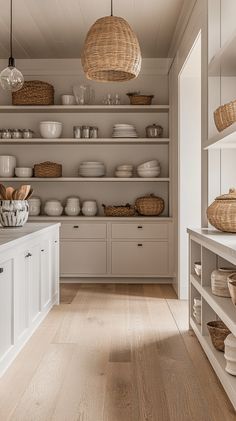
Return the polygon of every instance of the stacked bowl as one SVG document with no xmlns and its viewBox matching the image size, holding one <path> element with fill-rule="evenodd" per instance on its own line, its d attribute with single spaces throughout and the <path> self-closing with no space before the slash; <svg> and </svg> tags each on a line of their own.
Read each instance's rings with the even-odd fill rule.
<svg viewBox="0 0 236 421">
<path fill-rule="evenodd" d="M 140 177 L 147 178 L 151 178 L 160 176 L 161 170 L 160 164 L 158 160 L 154 160 L 146 162 L 145 162 L 141 164 L 137 167 L 137 172 Z"/>
<path fill-rule="evenodd" d="M 86 162 L 82 162 L 79 167 L 79 175 L 83 177 L 103 177 L 105 174 L 106 170 L 105 166 L 103 162 L 95 161 L 84 161 Z"/>
<path fill-rule="evenodd" d="M 120 165 L 116 168 L 115 175 L 116 177 L 121 178 L 128 178 L 132 177 L 133 173 L 133 165 L 127 164 L 122 164 L 124 165 Z"/>
</svg>

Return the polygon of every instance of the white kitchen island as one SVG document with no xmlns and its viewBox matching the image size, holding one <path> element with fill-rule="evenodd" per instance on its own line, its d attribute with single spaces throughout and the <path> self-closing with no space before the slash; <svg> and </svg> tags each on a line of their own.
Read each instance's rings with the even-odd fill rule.
<svg viewBox="0 0 236 421">
<path fill-rule="evenodd" d="M 27 223 L 23 228 L 0 228 L 0 376 L 4 372 L 53 306 L 59 303 L 59 223 Z"/>
</svg>

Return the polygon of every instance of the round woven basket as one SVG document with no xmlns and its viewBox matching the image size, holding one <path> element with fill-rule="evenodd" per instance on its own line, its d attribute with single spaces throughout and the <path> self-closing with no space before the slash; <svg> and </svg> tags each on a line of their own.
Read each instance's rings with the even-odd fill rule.
<svg viewBox="0 0 236 421">
<path fill-rule="evenodd" d="M 135 211 L 134 207 L 129 204 L 127 204 L 124 206 L 107 206 L 103 204 L 104 212 L 105 216 L 112 217 L 128 217 L 133 216 L 135 215 Z"/>
<path fill-rule="evenodd" d="M 235 122 L 236 122 L 236 100 L 233 101 L 226 104 L 222 105 L 215 110 L 214 114 L 214 118 L 215 124 L 217 128 L 220 132 L 225 129 L 231 125 Z"/>
<path fill-rule="evenodd" d="M 49 83 L 36 80 L 32 81 L 25 81 L 23 87 L 17 91 L 12 93 L 12 104 L 15 105 L 54 105 L 54 87 Z"/>
<path fill-rule="evenodd" d="M 37 164 L 34 165 L 34 177 L 45 178 L 52 178 L 61 177 L 62 175 L 62 165 L 48 161 L 45 162 Z"/>
<path fill-rule="evenodd" d="M 164 201 L 162 198 L 154 196 L 153 194 L 150 195 L 141 197 L 136 199 L 135 204 L 135 208 L 137 212 L 141 215 L 146 216 L 157 216 L 161 214 L 164 210 L 164 205 L 165 207 Z"/>
<path fill-rule="evenodd" d="M 131 94 L 127 94 L 130 100 L 130 104 L 133 105 L 151 105 L 154 95 L 147 95 Z"/>
<path fill-rule="evenodd" d="M 127 22 L 123 18 L 114 16 L 107 16 L 97 20 L 90 29 L 87 35 L 84 45 L 81 57 L 82 65 L 87 78 L 92 80 L 108 82 L 111 81 L 123 81 L 132 79 L 137 77 L 141 68 L 141 53 L 138 40 L 135 34 Z"/>
<path fill-rule="evenodd" d="M 208 207 L 207 212 L 207 217 L 211 225 L 221 231 L 225 232 L 229 232 L 233 233 L 236 232 L 236 189 L 230 189 L 228 194 L 223 195 L 216 198 L 214 202 Z"/>
<path fill-rule="evenodd" d="M 225 346 L 224 342 L 226 338 L 231 332 L 227 327 L 222 321 L 213 321 L 207 323 L 207 327 L 210 335 L 213 346 L 218 350 L 224 352 Z"/>
</svg>

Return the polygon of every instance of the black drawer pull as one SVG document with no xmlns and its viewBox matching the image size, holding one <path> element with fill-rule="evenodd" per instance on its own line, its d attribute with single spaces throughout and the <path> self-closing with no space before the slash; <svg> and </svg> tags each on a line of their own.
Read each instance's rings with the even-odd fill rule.
<svg viewBox="0 0 236 421">
<path fill-rule="evenodd" d="M 32 256 L 32 254 L 31 253 L 27 253 L 25 257 L 27 258 Z"/>
<path fill-rule="evenodd" d="M 141 229 L 144 227 L 142 225 L 137 225 L 139 226 L 136 228 Z"/>
<path fill-rule="evenodd" d="M 79 227 L 79 225 L 74 225 L 73 228 L 78 229 Z"/>
<path fill-rule="evenodd" d="M 3 273 L 4 269 L 2 268 L 0 268 L 0 273 Z"/>
<path fill-rule="evenodd" d="M 142 243 L 138 243 L 138 247 L 142 247 L 144 245 Z"/>
<path fill-rule="evenodd" d="M 54 243 L 57 243 L 59 241 L 55 240 Z"/>
<path fill-rule="evenodd" d="M 46 249 L 41 249 L 41 252 L 44 252 L 45 250 Z"/>
</svg>

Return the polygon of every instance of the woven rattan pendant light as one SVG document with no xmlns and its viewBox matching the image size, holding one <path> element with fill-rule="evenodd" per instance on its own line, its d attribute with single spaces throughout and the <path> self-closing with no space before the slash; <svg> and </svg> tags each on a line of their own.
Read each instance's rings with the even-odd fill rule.
<svg viewBox="0 0 236 421">
<path fill-rule="evenodd" d="M 88 79 L 102 82 L 125 81 L 130 80 L 137 77 L 140 71 L 141 65 L 141 53 L 139 43 L 137 38 L 127 21 L 120 17 L 113 16 L 113 5 L 111 0 L 111 16 L 107 16 L 99 19 L 92 25 L 87 35 L 84 45 L 81 58 L 84 71 Z"/>
</svg>

